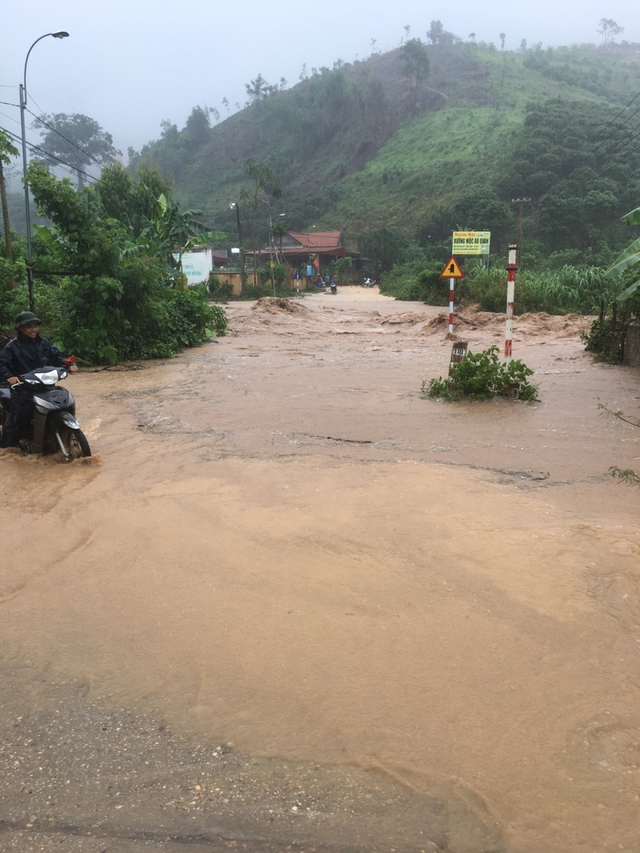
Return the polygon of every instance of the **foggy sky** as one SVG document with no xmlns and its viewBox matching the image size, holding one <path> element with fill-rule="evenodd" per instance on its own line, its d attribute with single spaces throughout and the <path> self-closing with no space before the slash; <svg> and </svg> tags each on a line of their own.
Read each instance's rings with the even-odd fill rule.
<svg viewBox="0 0 640 853">
<path fill-rule="evenodd" d="M 602 42 L 597 32 L 600 18 L 611 18 L 626 30 L 617 38 L 640 43 L 640 19 L 636 0 L 539 0 L 526 6 L 504 0 L 431 0 L 382 0 L 325 0 L 316 4 L 286 0 L 219 0 L 183 0 L 177 3 L 160 0 L 7 0 L 1 17 L 0 48 L 0 101 L 17 104 L 25 57 L 31 44 L 44 33 L 67 29 L 71 36 L 63 40 L 45 38 L 35 46 L 29 58 L 27 80 L 30 108 L 36 113 L 81 113 L 96 119 L 125 156 L 128 146 L 137 148 L 161 135 L 160 122 L 167 118 L 181 128 L 194 105 L 216 107 L 224 118 L 223 98 L 230 100 L 232 112 L 247 101 L 244 85 L 261 73 L 271 85 L 285 78 L 289 87 L 298 82 L 302 67 L 331 67 L 338 58 L 348 62 L 369 57 L 373 49 L 383 52 L 399 46 L 409 24 L 410 36 L 425 39 L 431 20 L 440 19 L 446 29 L 466 40 L 473 31 L 477 39 L 500 44 L 499 33 L 506 33 L 506 49 L 517 49 L 522 39 L 547 46 Z M 0 125 L 20 135 L 19 109 L 0 103 Z M 27 139 L 38 142 L 36 131 L 27 130 Z"/>
</svg>

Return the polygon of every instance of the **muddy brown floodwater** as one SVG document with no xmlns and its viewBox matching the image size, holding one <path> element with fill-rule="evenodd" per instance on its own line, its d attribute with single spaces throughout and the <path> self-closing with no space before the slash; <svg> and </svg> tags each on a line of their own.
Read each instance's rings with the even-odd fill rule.
<svg viewBox="0 0 640 853">
<path fill-rule="evenodd" d="M 583 319 L 525 315 L 515 323 L 514 353 L 534 369 L 541 400 L 533 406 L 511 401 L 451 405 L 424 399 L 421 381 L 446 373 L 451 349 L 443 310 L 346 287 L 338 295 L 229 305 L 232 335 L 171 360 L 141 364 L 140 369 L 85 371 L 67 380 L 96 457 L 68 465 L 1 452 L 3 556 L 0 572 L 0 851 L 254 850 L 445 851 L 456 853 L 585 853 L 640 849 L 640 495 L 607 476 L 609 465 L 640 468 L 640 430 L 601 415 L 598 403 L 640 416 L 640 370 L 594 364 L 579 341 Z M 504 341 L 503 317 L 470 313 L 458 319 L 457 333 L 474 351 Z"/>
</svg>

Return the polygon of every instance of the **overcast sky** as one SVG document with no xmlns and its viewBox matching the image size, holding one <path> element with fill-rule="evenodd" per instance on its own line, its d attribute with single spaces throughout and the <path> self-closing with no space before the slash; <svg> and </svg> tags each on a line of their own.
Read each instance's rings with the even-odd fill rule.
<svg viewBox="0 0 640 853">
<path fill-rule="evenodd" d="M 40 35 L 64 29 L 71 34 L 67 40 L 45 39 L 36 45 L 29 58 L 27 80 L 30 108 L 37 113 L 81 113 L 96 119 L 124 153 L 160 136 L 160 121 L 169 119 L 181 128 L 194 105 L 216 107 L 224 118 L 227 113 L 221 102 L 226 96 L 233 111 L 247 100 L 244 85 L 260 73 L 273 85 L 284 77 L 290 86 L 298 82 L 302 68 L 330 66 L 339 58 L 347 62 L 366 58 L 373 49 L 387 51 L 399 45 L 409 24 L 410 36 L 425 39 L 431 20 L 440 19 L 446 29 L 465 39 L 474 31 L 478 40 L 499 42 L 499 33 L 506 33 L 506 49 L 516 49 L 525 37 L 529 44 L 543 42 L 544 46 L 602 41 L 597 32 L 600 18 L 613 19 L 626 30 L 617 38 L 640 43 L 640 14 L 637 0 L 538 0 L 525 6 L 513 0 L 430 0 L 323 0 L 314 4 L 292 0 L 180 0 L 5 0 L 0 35 L 0 101 L 16 104 L 27 50 Z M 19 109 L 1 104 L 0 126 L 20 134 Z M 27 139 L 37 140 L 36 132 L 28 130 Z"/>
</svg>

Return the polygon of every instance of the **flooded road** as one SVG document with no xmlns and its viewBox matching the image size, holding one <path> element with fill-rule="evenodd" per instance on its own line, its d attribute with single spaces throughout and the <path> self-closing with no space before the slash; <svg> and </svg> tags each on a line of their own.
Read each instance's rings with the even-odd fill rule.
<svg viewBox="0 0 640 853">
<path fill-rule="evenodd" d="M 66 466 L 5 451 L 0 456 L 4 556 L 0 570 L 0 705 L 2 712 L 0 850 L 96 850 L 244 849 L 369 850 L 531 853 L 636 850 L 640 839 L 640 495 L 607 477 L 609 465 L 640 468 L 640 430 L 600 415 L 598 404 L 640 415 L 640 371 L 593 364 L 580 343 L 581 319 L 526 316 L 515 323 L 514 354 L 534 369 L 541 400 L 532 406 L 508 401 L 449 405 L 427 400 L 419 393 L 423 379 L 446 374 L 451 348 L 441 310 L 343 289 L 338 296 L 229 305 L 231 336 L 168 361 L 141 364 L 139 369 L 84 372 L 67 380 L 96 458 Z M 475 351 L 503 341 L 503 319 L 471 313 L 459 320 L 458 335 Z"/>
</svg>

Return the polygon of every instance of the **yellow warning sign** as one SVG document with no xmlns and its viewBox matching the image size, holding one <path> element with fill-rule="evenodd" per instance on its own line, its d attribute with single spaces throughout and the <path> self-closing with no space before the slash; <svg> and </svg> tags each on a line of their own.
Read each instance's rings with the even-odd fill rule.
<svg viewBox="0 0 640 853">
<path fill-rule="evenodd" d="M 454 256 L 451 256 L 450 260 L 447 263 L 440 277 L 445 278 L 461 279 L 465 277 L 458 264 Z"/>
</svg>

